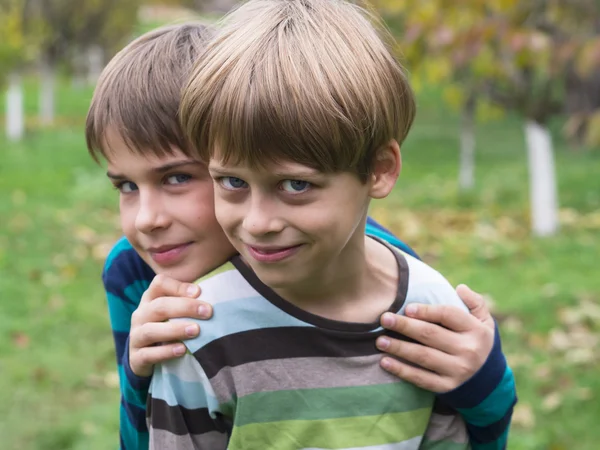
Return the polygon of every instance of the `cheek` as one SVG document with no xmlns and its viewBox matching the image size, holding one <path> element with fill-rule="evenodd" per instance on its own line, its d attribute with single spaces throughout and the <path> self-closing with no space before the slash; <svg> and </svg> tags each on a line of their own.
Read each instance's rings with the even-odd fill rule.
<svg viewBox="0 0 600 450">
<path fill-rule="evenodd" d="M 240 214 L 242 210 L 239 206 L 234 205 L 224 200 L 217 197 L 214 201 L 214 209 L 216 220 L 221 227 L 226 231 L 232 227 L 238 222 Z"/>
<path fill-rule="evenodd" d="M 120 220 L 122 230 L 130 242 L 135 238 L 135 230 L 136 232 L 135 223 L 137 211 L 137 208 L 130 202 L 121 199 L 119 208 Z"/>
</svg>

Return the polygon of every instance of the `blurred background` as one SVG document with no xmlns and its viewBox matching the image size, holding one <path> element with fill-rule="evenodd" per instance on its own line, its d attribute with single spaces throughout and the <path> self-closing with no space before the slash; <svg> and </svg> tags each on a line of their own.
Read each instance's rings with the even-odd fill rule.
<svg viewBox="0 0 600 450">
<path fill-rule="evenodd" d="M 372 206 L 372 215 L 399 235 L 454 284 L 464 282 L 485 293 L 500 324 L 506 353 L 516 375 L 519 395 L 509 447 L 516 450 L 597 449 L 600 438 L 600 277 L 597 270 L 600 245 L 600 14 L 597 0 L 374 0 L 371 6 L 379 11 L 397 41 L 397 50 L 405 62 L 418 97 L 418 118 L 403 149 L 404 169 L 393 196 Z M 98 74 L 116 51 L 134 37 L 159 25 L 198 17 L 212 22 L 235 4 L 234 0 L 159 1 L 127 0 L 0 0 L 0 375 L 0 447 L 4 449 L 109 449 L 117 447 L 119 395 L 112 340 L 100 277 L 104 257 L 119 235 L 118 193 L 111 188 L 102 168 L 92 162 L 85 148 L 83 123 Z"/>
</svg>

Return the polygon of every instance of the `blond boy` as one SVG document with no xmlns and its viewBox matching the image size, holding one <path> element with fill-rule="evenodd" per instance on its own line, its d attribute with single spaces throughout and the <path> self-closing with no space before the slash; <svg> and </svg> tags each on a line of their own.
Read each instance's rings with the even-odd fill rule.
<svg viewBox="0 0 600 450">
<path fill-rule="evenodd" d="M 151 449 L 276 449 L 329 448 L 412 449 L 445 446 L 458 449 L 470 447 L 466 427 L 456 412 L 445 410 L 433 394 L 396 378 L 380 368 L 376 340 L 386 333 L 379 325 L 379 318 L 384 312 L 401 313 L 411 304 L 447 304 L 465 308 L 444 277 L 418 260 L 364 234 L 370 200 L 389 195 L 401 169 L 400 146 L 410 128 L 415 110 L 413 95 L 403 70 L 360 8 L 339 0 L 252 0 L 228 17 L 225 25 L 196 66 L 182 101 L 182 121 L 215 182 L 215 216 L 239 254 L 202 280 L 203 299 L 212 303 L 216 316 L 204 324 L 201 336 L 184 342 L 189 352 L 178 360 L 156 366 L 148 400 Z"/>
</svg>

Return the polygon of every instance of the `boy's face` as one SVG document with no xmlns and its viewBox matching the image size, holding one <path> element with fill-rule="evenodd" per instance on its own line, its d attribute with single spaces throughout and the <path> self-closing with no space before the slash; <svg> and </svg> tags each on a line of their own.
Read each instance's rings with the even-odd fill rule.
<svg viewBox="0 0 600 450">
<path fill-rule="evenodd" d="M 363 184 L 355 174 L 347 173 L 326 174 L 296 163 L 271 164 L 261 169 L 251 169 L 246 166 L 225 164 L 216 158 L 209 163 L 209 171 L 215 182 L 215 205 L 217 218 L 229 239 L 262 281 L 274 289 L 298 288 L 303 283 L 314 281 L 331 270 L 336 261 L 351 256 L 347 249 L 353 247 L 352 243 L 364 239 L 364 226 L 371 194 L 372 181 Z"/>
<path fill-rule="evenodd" d="M 235 252 L 215 218 L 214 209 L 213 183 L 205 165 L 186 156 L 180 151 L 161 157 L 150 155 L 143 156 L 130 151 L 120 137 L 110 136 L 110 150 L 106 173 L 120 193 L 120 216 L 123 232 L 131 244 L 141 257 L 157 273 L 163 273 L 181 281 L 192 282 L 227 260 Z"/>
</svg>

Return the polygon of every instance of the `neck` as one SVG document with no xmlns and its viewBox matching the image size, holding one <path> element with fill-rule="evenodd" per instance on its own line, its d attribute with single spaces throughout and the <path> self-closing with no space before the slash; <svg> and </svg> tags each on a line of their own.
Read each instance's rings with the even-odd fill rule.
<svg viewBox="0 0 600 450">
<path fill-rule="evenodd" d="M 353 322 L 375 322 L 381 313 L 386 310 L 394 300 L 397 289 L 397 264 L 391 251 L 377 241 L 367 237 L 362 232 L 350 240 L 344 250 L 316 276 L 299 285 L 275 290 L 277 294 L 296 306 L 311 313 L 331 319 Z"/>
</svg>

